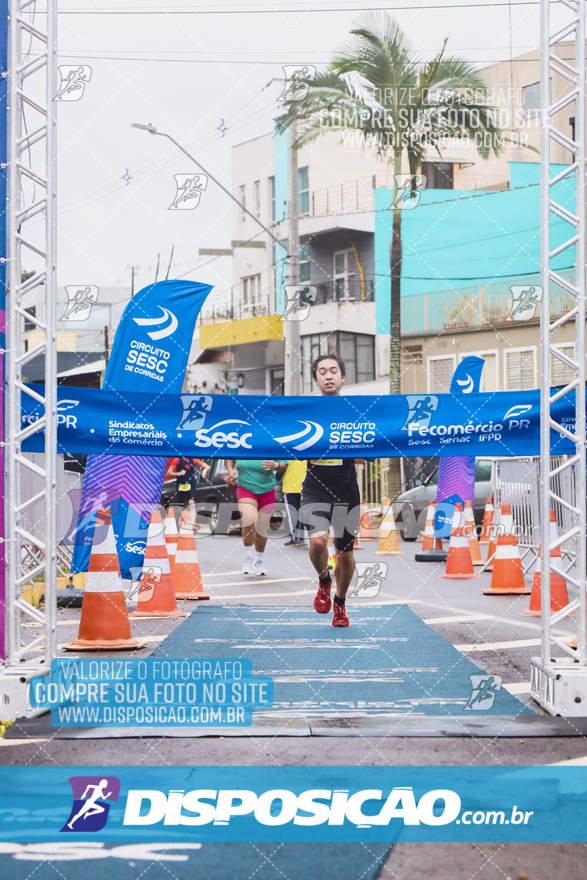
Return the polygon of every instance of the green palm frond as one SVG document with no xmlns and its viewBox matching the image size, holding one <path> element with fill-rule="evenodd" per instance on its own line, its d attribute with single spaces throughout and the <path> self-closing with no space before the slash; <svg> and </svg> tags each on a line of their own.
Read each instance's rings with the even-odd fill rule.
<svg viewBox="0 0 587 880">
<path fill-rule="evenodd" d="M 302 121 L 293 145 L 296 149 L 330 131 L 353 130 L 359 133 L 366 147 L 374 147 L 378 154 L 389 159 L 406 149 L 411 169 L 416 170 L 431 146 L 441 156 L 443 139 L 481 136 L 475 141 L 478 151 L 483 158 L 500 153 L 503 133 L 496 120 L 496 109 L 487 103 L 489 88 L 471 63 L 461 57 L 445 55 L 447 40 L 434 58 L 422 65 L 407 37 L 396 20 L 385 11 L 363 13 L 359 16 L 349 38 L 334 55 L 327 70 L 317 75 L 304 99 L 286 104 L 276 124 L 279 132 L 285 131 L 294 119 Z"/>
</svg>

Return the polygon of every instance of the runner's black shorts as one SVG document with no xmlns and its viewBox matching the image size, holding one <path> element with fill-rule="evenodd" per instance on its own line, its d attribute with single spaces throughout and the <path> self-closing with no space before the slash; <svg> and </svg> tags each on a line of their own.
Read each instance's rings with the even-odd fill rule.
<svg viewBox="0 0 587 880">
<path fill-rule="evenodd" d="M 196 487 L 194 486 L 189 488 L 191 489 L 185 491 L 177 490 L 170 500 L 170 505 L 176 505 L 184 508 L 188 505 L 190 500 L 196 500 Z"/>
<path fill-rule="evenodd" d="M 354 479 L 350 479 L 346 483 L 338 484 L 332 489 L 324 485 L 306 480 L 303 485 L 299 518 L 298 522 L 304 524 L 311 539 L 313 533 L 328 531 L 331 524 L 334 528 L 334 545 L 338 551 L 351 551 L 360 528 L 360 496 L 358 482 Z"/>
</svg>

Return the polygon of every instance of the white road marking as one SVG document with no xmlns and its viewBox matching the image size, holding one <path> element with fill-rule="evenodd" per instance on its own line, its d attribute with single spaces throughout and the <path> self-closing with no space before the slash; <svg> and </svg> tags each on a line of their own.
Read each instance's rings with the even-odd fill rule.
<svg viewBox="0 0 587 880">
<path fill-rule="evenodd" d="M 464 653 L 471 653 L 514 648 L 531 647 L 537 647 L 541 645 L 541 639 L 527 639 L 525 640 L 520 640 L 475 644 L 469 644 L 453 645 L 456 649 Z"/>
<path fill-rule="evenodd" d="M 291 591 L 287 591 L 268 593 L 246 594 L 233 594 L 227 595 L 211 596 L 212 599 L 224 600 L 229 599 L 237 599 L 256 598 L 273 597 L 296 596 L 301 595 L 314 594 L 316 590 Z M 287 610 L 284 606 L 284 611 Z"/>
<path fill-rule="evenodd" d="M 531 684 L 528 680 L 528 682 L 523 682 L 505 683 L 501 686 L 512 695 L 526 694 L 530 693 Z"/>
<path fill-rule="evenodd" d="M 240 581 L 216 583 L 211 585 L 204 584 L 205 589 L 210 589 L 210 587 L 233 587 L 245 585 L 258 586 L 264 583 L 264 584 L 283 582 L 289 582 L 310 581 L 314 579 L 306 576 L 292 576 L 294 577 L 276 578 L 258 577 Z"/>
<path fill-rule="evenodd" d="M 423 622 L 428 625 L 432 625 L 444 623 L 455 623 L 464 622 L 487 619 L 493 619 L 493 615 L 480 613 L 480 614 L 461 615 L 444 617 L 430 618 L 423 619 Z"/>
</svg>

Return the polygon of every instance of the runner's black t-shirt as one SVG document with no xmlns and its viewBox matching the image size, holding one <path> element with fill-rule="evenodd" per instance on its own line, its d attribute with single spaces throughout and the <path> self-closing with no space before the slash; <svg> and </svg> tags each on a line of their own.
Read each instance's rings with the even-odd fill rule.
<svg viewBox="0 0 587 880">
<path fill-rule="evenodd" d="M 325 487 L 331 490 L 338 488 L 343 488 L 349 485 L 349 483 L 357 483 L 357 477 L 354 459 L 329 459 L 325 458 L 320 460 L 308 460 L 306 476 L 304 482 L 305 486 Z"/>
</svg>

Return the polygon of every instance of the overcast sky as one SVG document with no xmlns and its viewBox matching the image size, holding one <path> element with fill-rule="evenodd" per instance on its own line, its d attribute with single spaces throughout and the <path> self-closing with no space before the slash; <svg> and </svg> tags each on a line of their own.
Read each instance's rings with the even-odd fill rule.
<svg viewBox="0 0 587 880">
<path fill-rule="evenodd" d="M 173 174 L 192 172 L 189 160 L 176 152 L 171 142 L 128 127 L 133 122 L 150 122 L 180 141 L 229 188 L 232 146 L 270 131 L 281 86 L 269 80 L 282 76 L 283 63 L 308 63 L 323 67 L 333 50 L 344 41 L 361 7 L 355 0 L 275 0 L 268 2 L 210 0 L 206 3 L 119 0 L 117 4 L 101 0 L 89 4 L 68 0 L 59 4 L 59 64 L 91 64 L 92 78 L 81 101 L 58 105 L 59 284 L 130 285 L 130 265 L 138 265 L 138 288 L 153 281 L 158 251 L 165 272 L 171 249 L 175 245 L 173 278 L 210 261 L 187 277 L 215 284 L 220 295 L 231 284 L 231 259 L 198 258 L 198 248 L 229 246 L 231 238 L 231 202 L 212 182 L 195 211 L 167 211 L 175 193 Z M 427 4 L 404 0 L 392 4 L 367 1 L 366 6 L 392 9 L 422 56 L 428 58 L 439 49 L 443 36 L 449 36 L 449 48 L 480 66 L 510 58 L 510 38 L 514 57 L 539 46 L 539 3 L 513 0 L 511 7 L 501 0 L 493 4 L 476 0 L 432 0 Z M 223 117 L 228 128 L 224 138 L 217 129 Z M 127 168 L 131 179 L 127 186 L 122 178 Z M 199 14 L 179 14 L 182 8 Z"/>
</svg>

